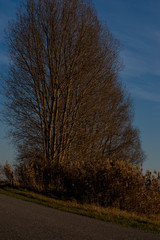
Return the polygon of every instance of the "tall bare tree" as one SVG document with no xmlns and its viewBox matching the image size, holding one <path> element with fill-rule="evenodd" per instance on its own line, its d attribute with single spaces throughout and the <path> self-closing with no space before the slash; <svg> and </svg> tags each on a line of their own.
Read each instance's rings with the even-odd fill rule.
<svg viewBox="0 0 160 240">
<path fill-rule="evenodd" d="M 29 160 L 36 161 L 46 167 L 50 167 L 56 163 L 67 163 L 68 161 L 81 160 L 85 161 L 94 159 L 96 160 L 109 158 L 113 160 L 120 159 L 128 160 L 134 163 L 138 163 L 144 161 L 144 155 L 142 150 L 138 131 L 132 126 L 133 108 L 128 95 L 120 81 L 118 76 L 121 65 L 119 58 L 119 45 L 118 41 L 114 39 L 108 28 L 104 28 L 98 19 L 95 11 L 89 0 L 26 0 L 24 4 L 18 12 L 16 20 L 10 23 L 7 32 L 7 37 L 11 62 L 9 76 L 6 82 L 7 111 L 8 121 L 11 127 L 13 136 L 18 148 L 20 158 L 24 161 Z"/>
</svg>

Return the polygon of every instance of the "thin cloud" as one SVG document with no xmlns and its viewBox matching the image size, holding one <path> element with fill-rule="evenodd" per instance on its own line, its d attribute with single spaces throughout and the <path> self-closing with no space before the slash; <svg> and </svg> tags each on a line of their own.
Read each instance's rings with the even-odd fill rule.
<svg viewBox="0 0 160 240">
<path fill-rule="evenodd" d="M 124 78 L 139 77 L 148 71 L 147 63 L 141 58 L 140 58 L 138 54 L 135 53 L 128 50 L 124 50 L 121 54 L 121 57 L 125 67 L 121 75 Z"/>
<path fill-rule="evenodd" d="M 134 77 L 132 78 L 138 77 L 142 77 L 147 74 L 160 76 L 160 51 L 158 48 L 156 52 L 155 50 L 155 48 L 151 55 L 151 53 L 144 52 L 144 54 L 139 54 L 139 52 L 128 50 L 130 49 L 125 49 L 125 50 L 121 52 L 121 57 L 125 67 L 123 72 L 121 74 L 122 77 L 126 78 L 130 77 L 128 78 Z"/>
<path fill-rule="evenodd" d="M 131 93 L 137 97 L 141 98 L 141 99 L 153 102 L 160 103 L 160 94 L 155 93 L 147 91 L 147 90 L 140 88 L 136 86 L 132 88 Z"/>
</svg>

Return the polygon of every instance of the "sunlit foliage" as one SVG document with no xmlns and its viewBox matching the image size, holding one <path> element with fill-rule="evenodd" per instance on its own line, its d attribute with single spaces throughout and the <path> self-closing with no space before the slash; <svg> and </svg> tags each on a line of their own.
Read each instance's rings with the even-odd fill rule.
<svg viewBox="0 0 160 240">
<path fill-rule="evenodd" d="M 47 183 L 48 188 L 46 188 L 44 171 L 43 173 L 32 164 L 23 166 L 22 169 L 18 166 L 17 176 L 22 186 L 35 190 L 51 192 L 70 199 L 75 199 L 79 202 L 84 203 L 97 204 L 104 207 L 113 207 L 131 212 L 135 212 L 141 214 L 160 214 L 160 174 L 155 171 L 152 175 L 148 169 L 144 175 L 142 167 L 134 166 L 130 163 L 125 161 L 119 161 L 113 162 L 108 159 L 104 162 L 98 162 L 88 161 L 87 163 L 82 161 L 81 162 L 77 161 L 70 163 L 64 167 L 64 165 L 58 167 L 54 173 L 55 168 L 45 174 L 52 174 L 52 180 L 49 184 Z"/>
</svg>

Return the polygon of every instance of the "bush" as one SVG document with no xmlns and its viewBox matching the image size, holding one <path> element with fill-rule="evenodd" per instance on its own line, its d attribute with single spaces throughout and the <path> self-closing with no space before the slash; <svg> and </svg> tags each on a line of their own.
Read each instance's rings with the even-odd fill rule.
<svg viewBox="0 0 160 240">
<path fill-rule="evenodd" d="M 10 164 L 6 161 L 6 162 L 3 168 L 4 173 L 8 183 L 12 185 L 13 185 L 14 180 L 14 176 L 12 168 Z"/>
<path fill-rule="evenodd" d="M 125 210 L 130 212 L 134 212 L 142 214 L 160 214 L 160 174 L 155 171 L 152 175 L 148 170 L 144 175 L 142 167 L 134 166 L 130 163 L 125 161 L 119 161 L 113 162 L 108 159 L 104 162 L 100 161 L 90 161 L 86 162 L 82 161 L 81 162 L 77 161 L 66 164 L 58 164 L 46 169 L 32 163 L 22 166 L 18 168 L 19 180 L 20 184 L 31 189 L 40 191 L 51 192 L 71 199 L 75 199 L 79 202 L 84 203 L 92 203 L 107 207 L 113 207 Z"/>
</svg>

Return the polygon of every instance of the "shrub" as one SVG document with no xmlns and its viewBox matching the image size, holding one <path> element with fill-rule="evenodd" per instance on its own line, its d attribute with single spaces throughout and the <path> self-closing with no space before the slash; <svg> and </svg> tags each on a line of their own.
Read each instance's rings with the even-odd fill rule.
<svg viewBox="0 0 160 240">
<path fill-rule="evenodd" d="M 135 212 L 141 214 L 160 214 L 160 174 L 155 171 L 152 175 L 148 169 L 144 175 L 142 167 L 137 166 L 133 166 L 133 164 L 125 161 L 118 161 L 114 162 L 108 159 L 105 161 L 90 161 L 86 162 L 82 161 L 81 162 L 77 161 L 71 162 L 67 164 L 58 164 L 48 168 L 41 167 L 32 163 L 29 163 L 18 168 L 19 180 L 20 184 L 26 187 L 38 191 L 52 192 L 71 199 L 75 199 L 79 202 L 84 203 L 92 203 L 107 207 L 113 207 L 131 212 Z"/>
<path fill-rule="evenodd" d="M 13 171 L 11 166 L 6 160 L 6 162 L 3 168 L 4 173 L 7 180 L 9 184 L 13 185 L 14 179 Z"/>
</svg>

